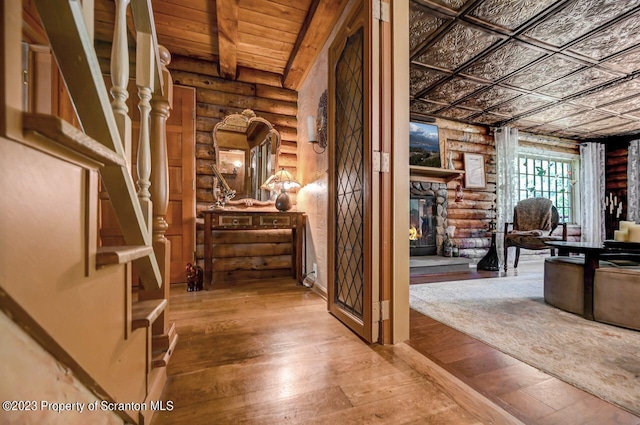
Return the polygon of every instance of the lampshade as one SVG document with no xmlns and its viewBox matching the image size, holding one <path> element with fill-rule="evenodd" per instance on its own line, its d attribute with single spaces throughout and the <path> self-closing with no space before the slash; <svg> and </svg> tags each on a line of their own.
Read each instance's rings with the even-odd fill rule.
<svg viewBox="0 0 640 425">
<path fill-rule="evenodd" d="M 298 188 L 301 186 L 288 171 L 282 169 L 268 178 L 260 188 L 272 191 L 280 190 L 281 192 L 275 200 L 275 207 L 281 211 L 288 211 L 292 206 L 291 201 L 286 191 L 291 189 Z"/>
<path fill-rule="evenodd" d="M 261 188 L 272 191 L 278 191 L 276 190 L 284 191 L 301 187 L 300 183 L 296 181 L 293 177 L 291 173 L 284 169 L 280 170 L 271 176 L 262 184 Z"/>
</svg>

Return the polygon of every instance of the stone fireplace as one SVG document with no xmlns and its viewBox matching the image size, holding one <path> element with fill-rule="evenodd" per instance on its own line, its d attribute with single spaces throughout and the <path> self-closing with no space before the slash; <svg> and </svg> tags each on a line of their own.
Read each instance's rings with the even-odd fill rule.
<svg viewBox="0 0 640 425">
<path fill-rule="evenodd" d="M 447 226 L 447 183 L 418 181 L 410 181 L 410 256 L 438 255 L 442 255 L 442 247 L 444 239 L 445 230 Z M 415 238 L 412 236 L 413 232 L 413 228 L 415 228 Z"/>
</svg>

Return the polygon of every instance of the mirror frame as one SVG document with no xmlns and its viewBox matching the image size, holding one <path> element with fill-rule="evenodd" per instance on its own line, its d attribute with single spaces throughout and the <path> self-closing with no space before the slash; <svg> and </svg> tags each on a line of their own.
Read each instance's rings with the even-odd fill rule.
<svg viewBox="0 0 640 425">
<path fill-rule="evenodd" d="M 268 130 L 263 140 L 255 146 L 248 145 L 245 149 L 245 173 L 247 180 L 242 198 L 227 201 L 227 205 L 255 205 L 260 206 L 273 204 L 274 200 L 262 201 L 254 198 L 253 181 L 256 177 L 256 171 L 252 169 L 252 152 L 256 146 L 261 146 L 265 140 L 269 140 L 271 145 L 271 151 L 270 155 L 273 160 L 271 167 L 270 173 L 276 172 L 278 164 L 278 158 L 280 151 L 281 139 L 280 134 L 266 118 L 258 117 L 252 109 L 246 109 L 241 113 L 229 114 L 216 124 L 212 132 L 213 140 L 213 150 L 216 166 L 220 168 L 220 151 L 226 149 L 240 149 L 236 147 L 228 146 L 221 142 L 219 132 L 224 131 L 240 133 L 246 134 L 251 127 L 257 124 L 262 124 L 266 126 Z M 256 181 L 256 190 L 260 190 L 260 186 L 263 182 Z M 247 170 L 253 171 L 249 174 Z"/>
</svg>

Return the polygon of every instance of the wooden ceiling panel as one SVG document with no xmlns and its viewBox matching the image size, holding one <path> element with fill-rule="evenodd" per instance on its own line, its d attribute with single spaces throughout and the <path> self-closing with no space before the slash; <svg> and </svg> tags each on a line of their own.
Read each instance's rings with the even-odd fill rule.
<svg viewBox="0 0 640 425">
<path fill-rule="evenodd" d="M 206 2 L 207 8 L 197 8 L 189 7 L 180 2 L 173 3 L 168 0 L 153 0 L 153 6 L 154 14 L 163 14 L 169 16 L 174 16 L 178 18 L 186 19 L 209 25 L 213 27 L 216 24 L 217 18 L 215 6 L 215 2 L 211 1 Z"/>
<path fill-rule="evenodd" d="M 410 31 L 410 59 L 411 63 L 410 82 L 411 109 L 413 113 L 493 126 L 512 125 L 545 134 L 572 135 L 579 139 L 594 139 L 614 135 L 613 128 L 618 127 L 632 132 L 640 106 L 640 52 L 640 3 L 636 0 L 513 0 L 470 0 L 452 5 L 450 1 L 426 0 L 411 0 Z M 467 111 L 480 111 L 470 116 Z"/>
<path fill-rule="evenodd" d="M 304 21 L 308 8 L 302 9 L 297 7 L 293 7 L 267 0 L 239 0 L 239 20 L 248 11 L 254 12 L 260 14 L 262 17 L 263 22 L 271 17 L 285 19 L 299 24 Z"/>
<path fill-rule="evenodd" d="M 288 32 L 281 31 L 272 27 L 268 22 L 266 26 L 254 24 L 243 21 L 238 21 L 238 29 L 240 37 L 245 35 L 265 38 L 271 40 L 277 40 L 291 45 L 292 47 L 295 43 L 297 38 L 297 34 Z"/>
<path fill-rule="evenodd" d="M 282 17 L 274 17 L 272 16 L 266 17 L 258 12 L 250 10 L 244 9 L 241 16 L 239 18 L 242 22 L 249 25 L 262 26 L 267 25 L 273 29 L 284 32 L 296 35 L 297 36 L 301 27 L 301 23 L 294 22 Z"/>
</svg>

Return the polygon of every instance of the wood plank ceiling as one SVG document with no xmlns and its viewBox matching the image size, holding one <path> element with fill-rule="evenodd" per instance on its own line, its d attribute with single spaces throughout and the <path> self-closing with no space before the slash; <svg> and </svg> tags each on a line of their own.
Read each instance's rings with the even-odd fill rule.
<svg viewBox="0 0 640 425">
<path fill-rule="evenodd" d="M 531 133 L 583 140 L 595 140 L 615 136 L 640 133 L 640 52 L 640 1 L 633 0 L 411 0 L 410 23 L 410 88 L 412 113 L 492 126 L 509 125 Z"/>
<path fill-rule="evenodd" d="M 314 60 L 346 3 L 346 0 L 152 0 L 158 42 L 169 50 L 173 56 L 189 58 L 213 64 L 218 75 L 233 81 L 243 69 L 272 74 L 282 87 L 296 89 Z M 114 0 L 95 0 L 95 37 L 98 43 L 111 43 L 115 10 Z"/>
</svg>

